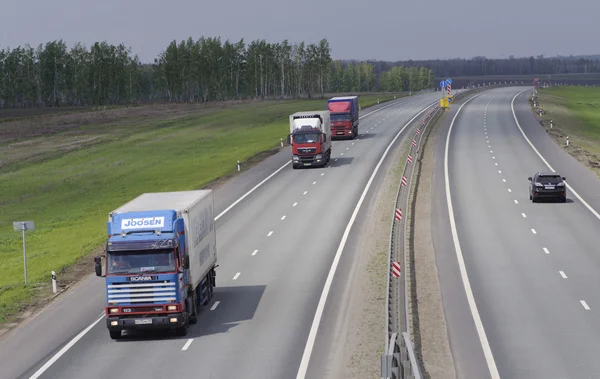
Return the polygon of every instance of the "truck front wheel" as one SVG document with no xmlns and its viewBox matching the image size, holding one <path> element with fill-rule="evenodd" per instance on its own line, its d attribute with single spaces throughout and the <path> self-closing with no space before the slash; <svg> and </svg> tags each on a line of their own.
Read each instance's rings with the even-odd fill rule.
<svg viewBox="0 0 600 379">
<path fill-rule="evenodd" d="M 188 325 L 187 320 L 182 326 L 175 329 L 175 334 L 178 336 L 182 337 L 187 335 Z"/>
<path fill-rule="evenodd" d="M 111 338 L 111 339 L 116 340 L 120 339 L 122 334 L 120 330 L 115 331 L 113 330 L 109 330 L 109 334 Z"/>
</svg>

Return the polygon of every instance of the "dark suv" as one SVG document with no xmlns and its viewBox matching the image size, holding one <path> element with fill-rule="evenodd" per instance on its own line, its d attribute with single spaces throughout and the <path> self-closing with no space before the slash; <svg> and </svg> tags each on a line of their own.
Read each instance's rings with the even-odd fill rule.
<svg viewBox="0 0 600 379">
<path fill-rule="evenodd" d="M 559 176 L 559 173 L 553 172 L 538 172 L 532 177 L 527 178 L 530 182 L 529 189 L 529 197 L 532 202 L 537 202 L 538 199 L 545 198 L 553 198 L 557 199 L 561 202 L 566 202 L 566 185 L 564 181 L 567 178 Z"/>
</svg>

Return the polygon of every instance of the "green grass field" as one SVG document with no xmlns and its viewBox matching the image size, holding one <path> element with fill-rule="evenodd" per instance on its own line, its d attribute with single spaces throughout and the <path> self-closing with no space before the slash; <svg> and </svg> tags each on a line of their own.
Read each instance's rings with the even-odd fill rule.
<svg viewBox="0 0 600 379">
<path fill-rule="evenodd" d="M 236 170 L 236 160 L 243 162 L 259 153 L 275 148 L 288 133 L 288 115 L 303 110 L 324 109 L 325 99 L 237 103 L 226 109 L 214 109 L 178 118 L 173 116 L 141 121 L 134 119 L 108 125 L 84 125 L 69 133 L 34 141 L 43 151 L 42 158 L 32 163 L 21 163 L 25 157 L 36 156 L 33 147 L 18 148 L 22 142 L 10 147 L 0 145 L 0 161 L 6 164 L 0 170 L 0 323 L 7 322 L 32 303 L 40 292 L 49 293 L 51 270 L 60 271 L 102 246 L 106 236 L 106 224 L 108 212 L 144 192 L 189 190 L 200 188 L 215 180 Z M 22 234 L 12 231 L 12 221 L 33 220 L 37 230 L 27 233 L 29 286 L 23 284 Z M 393 95 L 369 95 L 360 97 L 360 104 L 363 109 L 376 103 L 393 99 Z M 63 149 L 64 142 L 72 138 L 73 133 L 79 138 L 96 138 L 93 145 L 75 144 L 76 148 Z"/>
<path fill-rule="evenodd" d="M 542 117 L 549 133 L 561 146 L 565 146 L 565 137 L 569 136 L 570 145 L 567 149 L 572 155 L 589 166 L 595 169 L 599 167 L 600 153 L 600 88 L 596 87 L 572 86 L 541 88 L 538 93 L 539 103 L 545 113 Z M 553 129 L 549 128 L 551 119 L 553 123 Z"/>
</svg>

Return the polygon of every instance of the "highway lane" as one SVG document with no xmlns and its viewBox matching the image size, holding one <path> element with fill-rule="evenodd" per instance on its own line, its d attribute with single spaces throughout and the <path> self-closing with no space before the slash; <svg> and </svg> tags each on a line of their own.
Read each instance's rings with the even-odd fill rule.
<svg viewBox="0 0 600 379">
<path fill-rule="evenodd" d="M 277 275 L 289 275 L 289 264 L 298 262 L 302 264 L 307 261 L 301 261 L 289 252 L 273 256 L 268 255 L 268 247 L 261 248 L 257 254 L 251 255 L 257 247 L 248 252 L 254 243 L 258 244 L 260 238 L 268 238 L 272 241 L 282 241 L 275 238 L 281 238 L 288 242 L 290 238 L 279 237 L 280 230 L 274 229 L 274 234 L 267 237 L 269 230 L 259 230 L 263 226 L 274 225 L 270 212 L 278 213 L 277 217 L 280 222 L 293 219 L 290 214 L 286 220 L 281 220 L 282 215 L 275 210 L 285 210 L 287 206 L 293 208 L 293 203 L 285 204 L 286 197 L 294 196 L 292 191 L 280 192 L 281 187 L 289 188 L 292 178 L 297 183 L 303 183 L 310 193 L 317 192 L 319 182 L 311 176 L 320 171 L 325 174 L 337 172 L 329 183 L 336 181 L 343 182 L 348 180 L 349 161 L 353 159 L 353 169 L 368 170 L 371 157 L 377 152 L 374 148 L 384 135 L 378 137 L 379 130 L 393 129 L 397 130 L 399 125 L 389 117 L 402 119 L 404 114 L 414 112 L 419 103 L 426 103 L 436 99 L 435 93 L 404 100 L 399 105 L 390 107 L 364 119 L 363 125 L 371 124 L 366 137 L 356 141 L 338 141 L 334 143 L 335 155 L 340 154 L 337 162 L 333 162 L 334 167 L 321 170 L 292 170 L 288 167 L 275 176 L 260 189 L 254 192 L 225 216 L 217 222 L 220 254 L 220 265 L 215 300 L 220 302 L 213 311 L 204 312 L 199 325 L 191 329 L 190 336 L 212 333 L 218 340 L 211 343 L 208 350 L 213 351 L 217 357 L 221 357 L 225 353 L 215 347 L 224 346 L 231 351 L 239 346 L 244 346 L 244 341 L 237 341 L 237 334 L 232 338 L 230 333 L 215 334 L 215 329 L 225 332 L 230 327 L 226 325 L 227 320 L 238 319 L 231 322 L 236 322 L 259 318 L 254 315 L 259 299 L 263 299 L 258 310 L 264 309 L 267 314 L 277 315 L 277 311 L 262 304 L 271 296 L 277 299 L 287 296 L 282 292 L 271 294 L 265 290 L 276 291 L 276 286 L 270 281 L 265 288 L 265 283 L 271 273 L 269 269 L 274 267 Z M 110 356 L 120 354 L 136 362 L 148 362 L 147 367 L 153 367 L 152 362 L 164 362 L 164 354 L 180 354 L 183 343 L 175 339 L 140 342 L 133 343 L 129 341 L 114 343 L 108 337 L 104 324 L 100 322 L 77 343 L 77 347 L 69 351 L 48 370 L 43 377 L 64 377 L 77 376 L 77 369 L 85 369 L 87 377 L 106 374 L 106 370 L 116 370 L 115 366 L 105 367 L 89 357 Z M 315 214 L 319 213 L 320 207 L 326 205 L 331 194 L 316 198 L 320 201 L 315 209 L 305 207 L 301 212 L 305 219 L 313 219 Z M 97 292 L 88 294 L 93 297 L 97 296 L 98 309 L 101 310 L 104 302 L 100 278 L 93 284 L 99 288 Z M 318 280 L 318 275 L 297 271 L 301 274 L 298 280 L 308 280 L 313 286 Z M 358 147 L 363 143 L 365 155 L 360 155 L 359 160 L 352 156 L 352 146 Z M 248 272 L 248 265 L 256 265 L 257 274 L 259 284 L 251 284 L 252 273 Z M 32 373 L 47 360 L 42 359 L 28 363 L 37 363 L 29 366 L 28 374 Z M 195 339 L 186 351 L 192 351 L 201 347 L 202 339 Z M 314 229 L 313 225 L 297 217 L 295 222 L 300 222 L 299 230 L 303 230 L 309 225 Z M 151 353 L 153 347 L 146 351 L 145 346 L 158 343 L 160 352 Z M 342 197 L 346 198 L 353 193 L 349 188 L 343 188 Z M 286 225 L 287 235 L 301 235 Z M 339 187 L 339 185 L 329 184 L 330 192 L 336 193 Z M 175 356 L 190 364 L 194 364 L 187 356 Z M 269 261 L 286 256 L 287 258 L 274 264 Z M 289 362 L 279 361 L 278 365 L 289 366 Z M 209 363 L 218 367 L 218 358 Z M 295 196 L 302 201 L 303 191 Z M 327 240 L 334 238 L 328 235 L 320 238 Z M 383 124 L 375 125 L 382 119 L 387 119 Z M 219 191 L 217 191 L 217 208 L 219 205 Z M 322 259 L 324 253 L 321 250 L 318 259 Z M 286 278 L 286 282 L 299 284 Z M 311 291 L 305 291 L 305 295 L 312 295 Z M 276 162 L 277 155 L 269 161 Z M 262 334 L 274 334 L 270 330 Z M 23 366 L 23 357 L 21 363 L 13 366 Z M 365 160 L 361 169 L 360 160 Z M 337 146 L 344 147 L 337 152 Z M 350 205 L 341 203 L 343 208 Z M 342 156 L 346 149 L 350 152 Z M 257 258 L 253 261 L 247 261 L 251 258 Z M 310 322 L 310 315 L 305 318 Z M 88 317 L 89 322 L 95 317 Z M 297 209 L 303 209 L 297 204 Z M 316 236 L 312 241 L 318 241 Z M 233 279 L 239 271 L 239 276 Z M 322 270 L 329 269 L 324 266 Z M 321 241 L 318 246 L 323 246 Z M 252 346 L 257 346 L 251 341 Z M 289 340 L 283 343 L 289 344 Z M 270 358 L 277 362 L 276 358 Z M 57 344 L 52 347 L 61 346 Z"/>
<path fill-rule="evenodd" d="M 448 164 L 451 194 L 457 231 L 468 277 L 490 348 L 500 377 L 538 378 L 593 377 L 600 371 L 600 363 L 595 357 L 600 349 L 600 334 L 597 329 L 600 318 L 593 308 L 600 300 L 595 290 L 599 281 L 597 275 L 600 264 L 595 248 L 600 242 L 600 235 L 596 232 L 599 220 L 576 198 L 566 203 L 531 204 L 527 190 L 527 177 L 538 171 L 548 170 L 523 137 L 512 116 L 511 103 L 514 96 L 525 88 L 502 88 L 485 93 L 465 105 L 455 122 L 450 140 Z M 472 349 L 482 359 L 481 346 L 475 349 L 473 327 L 449 317 L 451 344 L 454 354 L 465 359 L 467 349 Z M 482 360 L 460 361 L 459 377 L 486 377 Z M 462 329 L 470 339 L 457 342 Z M 442 188 L 438 186 L 436 196 L 444 196 Z M 578 181 L 577 172 L 573 172 L 573 184 Z M 444 298 L 445 307 L 449 306 L 450 299 Z M 593 185 L 600 188 L 597 178 Z M 569 172 L 561 172 L 570 179 Z M 440 274 L 444 287 L 444 275 Z"/>
</svg>

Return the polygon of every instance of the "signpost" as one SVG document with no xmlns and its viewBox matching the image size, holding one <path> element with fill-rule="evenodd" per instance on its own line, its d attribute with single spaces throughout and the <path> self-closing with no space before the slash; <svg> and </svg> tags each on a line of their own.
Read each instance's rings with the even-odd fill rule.
<svg viewBox="0 0 600 379">
<path fill-rule="evenodd" d="M 13 229 L 16 231 L 21 231 L 23 240 L 23 253 L 24 273 L 24 277 L 25 283 L 27 286 L 27 273 L 26 250 L 26 230 L 34 230 L 34 221 L 19 221 L 17 222 L 13 222 Z"/>
</svg>

